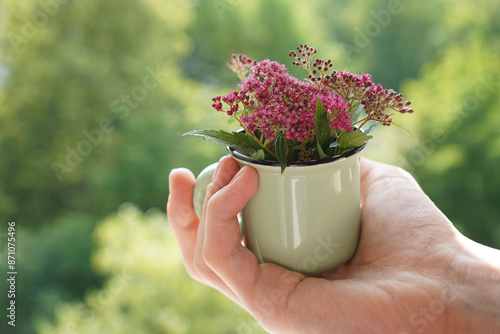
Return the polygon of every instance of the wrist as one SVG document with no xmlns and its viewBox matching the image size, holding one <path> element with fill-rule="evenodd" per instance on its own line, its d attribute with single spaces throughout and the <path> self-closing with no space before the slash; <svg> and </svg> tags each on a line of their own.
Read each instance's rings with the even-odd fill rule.
<svg viewBox="0 0 500 334">
<path fill-rule="evenodd" d="M 449 312 L 448 320 L 450 332 L 457 333 L 500 333 L 500 251 L 477 243 L 461 235 L 458 237 L 460 250 L 455 254 L 449 280 L 451 284 L 448 293 L 449 299 L 448 308 Z"/>
</svg>

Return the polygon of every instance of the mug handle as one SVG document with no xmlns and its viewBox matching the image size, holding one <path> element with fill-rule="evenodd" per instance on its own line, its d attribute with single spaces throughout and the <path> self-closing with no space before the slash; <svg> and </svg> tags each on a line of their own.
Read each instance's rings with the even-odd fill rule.
<svg viewBox="0 0 500 334">
<path fill-rule="evenodd" d="M 218 164 L 219 163 L 213 163 L 205 168 L 198 176 L 196 179 L 195 184 L 193 191 L 193 205 L 198 218 L 201 218 L 203 205 L 206 195 L 207 189 L 212 181 L 214 173 Z"/>
<path fill-rule="evenodd" d="M 203 205 L 205 199 L 208 186 L 211 184 L 215 170 L 216 170 L 218 163 L 213 163 L 202 170 L 196 179 L 195 184 L 193 191 L 193 206 L 197 215 L 200 220 L 201 218 Z M 238 216 L 238 221 L 240 228 L 240 237 L 243 238 L 244 234 L 244 228 L 241 212 Z"/>
</svg>

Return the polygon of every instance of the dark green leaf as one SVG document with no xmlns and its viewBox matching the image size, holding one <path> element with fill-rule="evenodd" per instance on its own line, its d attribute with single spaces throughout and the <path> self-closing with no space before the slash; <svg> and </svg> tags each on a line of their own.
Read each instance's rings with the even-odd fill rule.
<svg viewBox="0 0 500 334">
<path fill-rule="evenodd" d="M 340 148 L 341 152 L 343 152 L 347 150 L 352 148 L 356 148 L 361 146 L 368 140 L 372 138 L 372 136 L 371 136 L 359 131 L 354 131 L 348 132 L 342 131 L 340 141 Z"/>
<path fill-rule="evenodd" d="M 340 146 L 340 143 L 336 141 L 332 143 L 331 143 L 327 151 L 325 152 L 327 157 L 331 158 L 332 157 L 337 154 L 337 152 L 336 148 Z"/>
<path fill-rule="evenodd" d="M 318 152 L 320 155 L 320 159 L 324 159 L 321 157 L 321 153 L 326 156 L 324 153 L 328 148 L 330 144 L 333 140 L 332 139 L 332 129 L 329 123 L 326 111 L 318 95 L 316 105 L 316 109 L 314 121 L 315 121 L 315 134 L 318 148 Z M 319 146 L 321 149 L 320 151 Z"/>
<path fill-rule="evenodd" d="M 350 112 L 352 116 L 351 122 L 355 122 L 357 121 L 362 110 L 364 110 L 364 106 L 361 104 L 359 104 L 359 105 L 352 109 L 351 110 Z"/>
<path fill-rule="evenodd" d="M 317 147 L 317 152 L 319 159 L 324 159 L 328 158 L 328 155 L 324 152 L 322 148 L 319 144 L 318 142 Z"/>
<path fill-rule="evenodd" d="M 281 167 L 281 173 L 283 173 L 287 165 L 287 146 L 286 139 L 280 136 L 279 135 L 276 139 L 275 148 L 275 152 Z"/>
<path fill-rule="evenodd" d="M 197 136 L 201 137 L 205 140 L 213 142 L 221 145 L 228 146 L 236 150 L 245 155 L 250 155 L 261 149 L 261 146 L 251 137 L 245 132 L 228 132 L 221 130 L 205 129 L 207 130 L 196 130 L 183 134 L 184 135 Z"/>
<path fill-rule="evenodd" d="M 258 160 L 265 160 L 266 158 L 266 157 L 265 153 L 263 149 L 261 149 L 255 152 L 250 154 L 250 158 L 251 157 Z"/>
</svg>

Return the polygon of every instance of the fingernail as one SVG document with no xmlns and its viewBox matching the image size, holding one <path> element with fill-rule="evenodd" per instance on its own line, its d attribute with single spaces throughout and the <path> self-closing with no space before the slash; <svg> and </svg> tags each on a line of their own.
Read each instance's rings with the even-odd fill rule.
<svg viewBox="0 0 500 334">
<path fill-rule="evenodd" d="M 219 161 L 212 177 L 212 182 L 213 184 L 215 180 L 216 180 L 219 173 L 220 167 L 221 169 L 220 164 L 221 166 L 220 162 L 221 161 Z"/>
<path fill-rule="evenodd" d="M 230 182 L 230 184 L 234 182 L 241 177 L 241 176 L 244 172 L 244 169 L 247 169 L 245 168 L 249 166 L 243 166 L 232 179 Z"/>
<path fill-rule="evenodd" d="M 224 164 L 223 160 L 225 160 L 226 156 L 223 156 L 223 157 L 219 159 L 218 163 L 212 178 L 212 182 L 214 182 L 216 180 L 220 170 L 221 169 L 223 164 Z"/>
</svg>

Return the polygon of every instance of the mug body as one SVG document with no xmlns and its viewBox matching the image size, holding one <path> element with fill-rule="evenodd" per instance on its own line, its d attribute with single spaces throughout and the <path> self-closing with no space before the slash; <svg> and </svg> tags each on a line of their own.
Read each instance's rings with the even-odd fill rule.
<svg viewBox="0 0 500 334">
<path fill-rule="evenodd" d="M 308 163 L 288 165 L 282 175 L 280 166 L 274 163 L 269 164 L 243 156 L 234 150 L 228 149 L 232 156 L 239 162 L 240 166 L 249 165 L 257 170 L 259 177 L 258 191 L 241 212 L 246 246 L 252 251 L 261 263 L 270 262 L 309 275 L 319 274 L 336 268 L 350 260 L 356 251 L 359 239 L 360 227 L 360 157 L 363 146 L 346 157 Z"/>
</svg>

